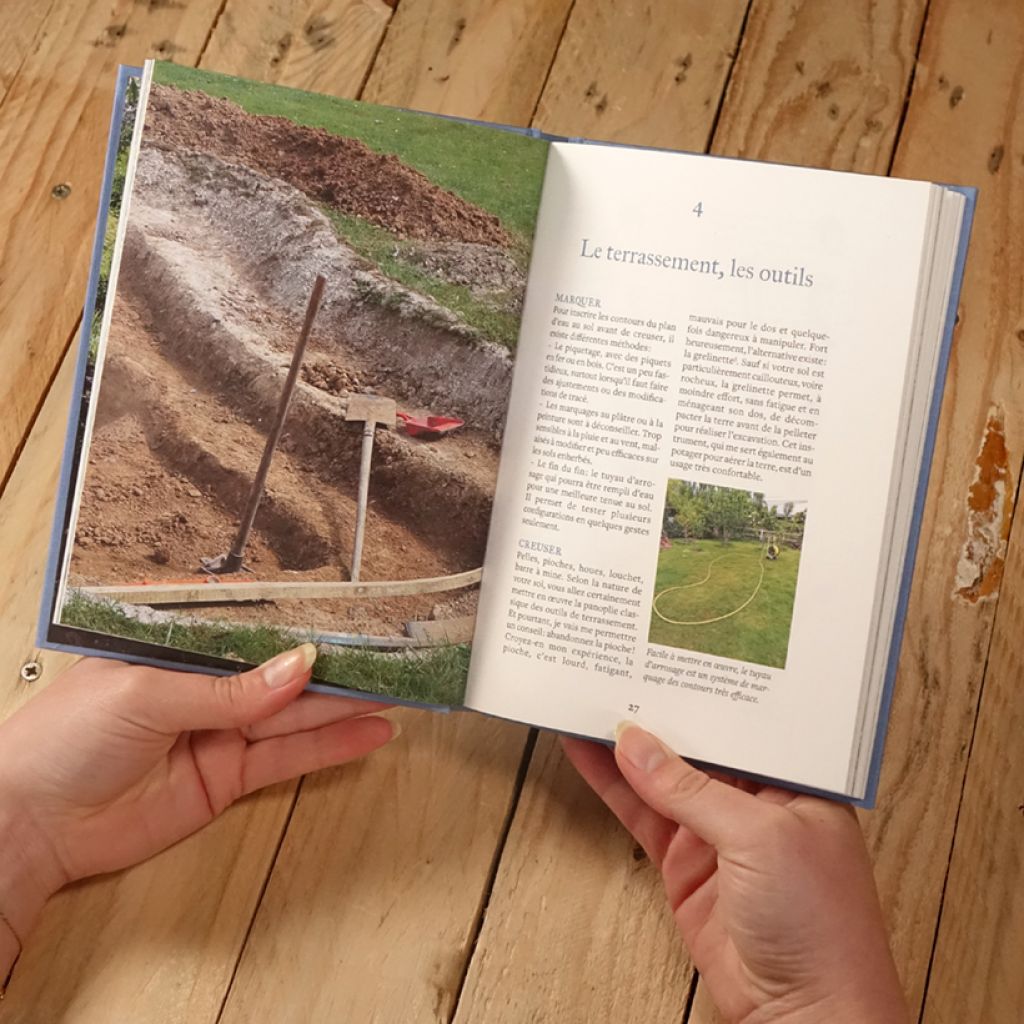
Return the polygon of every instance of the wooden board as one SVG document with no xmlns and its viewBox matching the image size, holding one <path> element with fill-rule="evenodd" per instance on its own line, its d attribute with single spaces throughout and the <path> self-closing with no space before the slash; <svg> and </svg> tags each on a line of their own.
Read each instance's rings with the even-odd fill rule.
<svg viewBox="0 0 1024 1024">
<path fill-rule="evenodd" d="M 391 17 L 393 5 L 380 0 L 227 0 L 203 55 L 202 66 L 211 70 L 229 70 L 241 76 L 349 98 L 358 95 Z"/>
<path fill-rule="evenodd" d="M 540 1020 L 567 1022 L 679 1022 L 683 1016 L 690 973 L 689 960 L 665 913 L 661 882 L 649 866 L 633 859 L 633 843 L 546 738 L 540 741 L 528 784 L 518 805 L 509 844 L 501 858 L 490 907 L 459 1006 L 457 1022 Z M 664 123 L 650 115 L 650 96 L 666 88 L 664 63 L 635 60 L 642 30 L 623 14 L 623 6 L 580 1 L 576 3 L 538 112 L 546 127 L 568 132 L 578 113 L 589 127 L 595 114 L 586 93 L 590 81 L 614 83 L 614 120 L 605 136 L 640 145 L 666 140 Z M 687 5 L 686 16 L 674 21 L 668 8 L 659 7 L 660 25 L 694 25 L 693 32 L 666 33 L 678 46 L 651 45 L 661 57 L 684 46 L 695 72 L 707 85 L 719 58 L 734 45 L 743 10 L 725 4 L 714 18 Z M 718 99 L 672 128 L 673 144 L 685 149 L 702 149 L 710 132 Z M 582 63 L 576 48 L 586 40 L 588 59 Z M 600 924 L 605 918 L 616 923 L 613 930 Z M 724 68 L 719 68 L 717 81 L 724 86 Z M 537 931 L 541 921 L 550 932 Z"/>
<path fill-rule="evenodd" d="M 71 888 L 51 902 L 18 965 L 0 1016 L 6 1024 L 38 1024 L 43 1021 L 74 1020 L 76 1024 L 107 1024 L 112 1020 L 199 1024 L 215 1020 L 294 796 L 294 783 L 243 802 L 210 828 L 147 864 L 113 876 Z M 0 648 L 0 718 L 6 717 L 73 660 L 70 656 L 35 650 L 34 634 L 56 488 L 57 465 L 72 388 L 72 358 L 66 358 L 0 505 L 0 612 L 4 641 Z M 42 678 L 31 686 L 19 680 L 20 665 L 33 658 L 44 668 Z"/>
<path fill-rule="evenodd" d="M 196 0 L 187 4 L 121 2 L 111 5 L 77 1 L 54 3 L 36 44 L 25 56 L 0 107 L 0 364 L 5 368 L 0 380 L 0 492 L 17 451 L 39 407 L 80 312 L 84 297 L 117 65 L 151 56 L 167 56 L 186 63 L 198 59 L 221 0 Z"/>
<path fill-rule="evenodd" d="M 476 620 L 475 616 L 466 616 L 454 619 L 438 621 L 414 621 L 406 624 L 406 630 L 410 638 L 427 645 L 450 643 L 462 643 L 470 641 L 472 638 Z"/>
<path fill-rule="evenodd" d="M 404 732 L 391 748 L 361 764 L 350 779 L 329 771 L 306 781 L 224 1010 L 222 1024 L 272 1021 L 276 1024 L 326 1024 L 337 1021 L 400 1021 L 405 1024 L 448 1020 L 481 909 L 495 846 L 505 824 L 526 729 L 465 714 L 444 716 L 410 712 L 401 715 Z"/>
<path fill-rule="evenodd" d="M 362 94 L 364 100 L 511 124 L 527 124 L 532 117 L 573 0 L 406 0 L 400 3 Z"/>
<path fill-rule="evenodd" d="M 925 0 L 890 0 L 886 3 L 858 0 L 838 4 L 801 0 L 782 5 L 764 0 L 753 0 L 739 55 L 712 147 L 715 153 L 771 161 L 885 174 L 887 170 L 914 64 L 915 51 L 926 6 Z"/>
<path fill-rule="evenodd" d="M 598 797 L 582 788 L 576 771 L 563 756 L 557 737 L 545 732 L 539 739 L 490 899 L 488 911 L 454 1020 L 455 1024 L 518 1024 L 523 1021 L 557 1021 L 561 1024 L 635 1021 L 650 1024 L 677 1024 L 683 1017 L 692 971 L 668 909 L 657 871 L 625 831 L 614 827 Z"/>
<path fill-rule="evenodd" d="M 303 787 L 293 820 L 224 1010 L 224 1024 L 260 1019 L 318 1023 L 340 1019 L 414 1022 L 450 1019 L 487 895 L 495 851 L 500 848 L 510 807 L 518 788 L 516 772 L 528 734 L 522 727 L 465 715 L 431 716 L 408 713 L 401 718 L 408 728 L 396 745 L 368 762 L 360 785 L 350 790 L 325 782 Z M 392 22 L 364 98 L 390 104 L 426 107 L 457 114 L 480 113 L 519 123 L 528 120 L 562 27 L 552 28 L 548 4 L 510 5 L 404 0 Z M 432 72 L 402 56 L 421 46 L 417 33 L 436 34 L 462 17 L 473 25 L 474 49 L 455 47 L 446 59 L 452 82 L 441 95 L 421 83 Z M 528 18 L 529 38 L 524 37 L 514 6 Z M 295 989 L 298 970 L 315 982 Z M 510 63 L 499 62 L 497 55 L 511 54 Z M 481 104 L 477 84 L 488 98 Z"/>
<path fill-rule="evenodd" d="M 24 63 L 0 109 L 0 332 L 5 412 L 0 423 L 0 481 L 36 407 L 27 397 L 45 392 L 82 302 L 116 63 L 153 54 L 196 60 L 221 2 L 96 5 L 84 1 L 56 3 L 37 47 Z M 64 1020 L 82 1024 L 127 1020 L 156 1024 L 199 1024 L 216 1021 L 294 798 L 294 783 L 243 801 L 210 828 L 142 867 L 72 888 L 52 902 L 18 967 L 1 1015 L 6 1024 Z M 72 380 L 72 359 L 66 359 L 0 500 L 0 717 L 5 717 L 73 660 L 70 656 L 35 650 L 35 626 Z M 21 665 L 32 658 L 42 664 L 43 678 L 31 687 L 18 679 Z M 59 203 L 48 196 L 53 182 L 71 178 L 72 194 Z"/>
<path fill-rule="evenodd" d="M 980 186 L 981 190 L 946 390 L 884 768 L 879 808 L 864 819 L 901 972 L 915 1014 L 924 993 L 979 691 L 982 682 L 999 587 L 998 560 L 964 595 L 958 578 L 974 512 L 991 513 L 997 534 L 1007 534 L 1024 446 L 1024 417 L 1017 373 L 1024 308 L 1019 283 L 1024 261 L 1024 242 L 1019 227 L 1024 217 L 1019 158 L 994 170 L 993 151 L 1012 138 L 1012 116 L 1020 123 L 1020 54 L 1024 45 L 1024 8 L 1004 0 L 980 6 L 967 0 L 944 0 L 931 6 L 913 93 L 894 166 L 896 175 Z M 998 473 L 1009 473 L 1004 499 L 972 488 L 979 475 L 990 483 Z"/>
<path fill-rule="evenodd" d="M 331 582 L 246 582 L 243 576 L 236 581 L 214 577 L 190 584 L 174 583 L 139 584 L 124 586 L 80 587 L 80 593 L 99 600 L 148 605 L 183 604 L 238 603 L 267 600 L 366 599 L 446 592 L 476 585 L 481 579 L 482 569 L 475 569 L 452 575 L 401 581 Z"/>
<path fill-rule="evenodd" d="M 967 531 L 969 491 L 979 469 L 987 475 L 1021 463 L 1023 418 L 1013 398 L 1013 325 L 1020 322 L 1020 294 L 1007 260 L 1020 260 L 1021 242 L 1008 233 L 1021 216 L 1019 202 L 1011 206 L 1011 182 L 987 171 L 993 149 L 1007 135 L 1006 110 L 1015 110 L 1011 85 L 1018 73 L 1022 11 L 1004 2 L 980 7 L 965 0 L 946 0 L 931 6 L 913 91 L 894 165 L 895 175 L 981 185 L 984 190 L 975 225 L 926 508 L 886 750 L 879 806 L 862 816 L 900 973 L 915 1017 L 922 1002 L 954 829 L 966 758 L 994 613 L 994 595 L 973 601 L 957 594 L 956 573 Z M 696 1012 L 709 1004 L 700 992 L 691 1020 L 704 1024 L 711 1018 Z M 1009 507 L 993 510 L 1008 527 Z M 795 160 L 799 134 L 790 126 Z M 965 112 L 961 99 L 969 95 L 975 99 Z M 842 152 L 840 132 L 833 143 L 837 154 Z"/>
<path fill-rule="evenodd" d="M 962 1021 L 1016 1021 L 1024 1009 L 1024 856 L 1024 634 L 1024 519 L 1019 514 L 1015 519 L 984 684 L 950 868 L 923 1016 L 923 1024 L 951 1024 Z"/>
<path fill-rule="evenodd" d="M 705 150 L 724 87 L 733 63 L 748 0 L 720 0 L 714 4 L 699 0 L 658 0 L 643 4 L 624 4 L 615 0 L 576 0 L 536 113 L 534 124 L 550 133 L 695 151 Z"/>
<path fill-rule="evenodd" d="M 38 0 L 5 0 L 4 14 L 4 31 L 0 39 L 0 104 L 2 104 L 8 89 L 19 70 L 55 0 L 43 3 Z"/>
</svg>

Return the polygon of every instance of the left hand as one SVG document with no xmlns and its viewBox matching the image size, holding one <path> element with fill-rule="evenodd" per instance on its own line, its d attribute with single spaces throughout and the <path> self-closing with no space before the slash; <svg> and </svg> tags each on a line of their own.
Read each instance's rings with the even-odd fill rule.
<svg viewBox="0 0 1024 1024">
<path fill-rule="evenodd" d="M 398 732 L 396 724 L 371 714 L 384 706 L 354 699 L 303 693 L 316 653 L 314 645 L 305 644 L 239 676 L 221 677 L 165 671 L 98 659 L 83 659 L 0 726 L 0 907 L 22 940 L 49 895 L 70 881 L 139 862 L 201 828 L 242 795 L 286 779 L 363 756 L 387 743 Z"/>
</svg>

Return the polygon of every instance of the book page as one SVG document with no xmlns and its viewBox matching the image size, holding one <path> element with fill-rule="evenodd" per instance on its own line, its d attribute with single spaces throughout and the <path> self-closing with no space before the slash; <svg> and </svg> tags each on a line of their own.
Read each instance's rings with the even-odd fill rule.
<svg viewBox="0 0 1024 1024">
<path fill-rule="evenodd" d="M 607 739 L 622 718 L 640 721 L 691 758 L 835 791 L 845 787 L 872 628 L 932 188 L 926 184 L 640 150 L 565 144 L 551 147 L 527 295 L 482 593 L 469 693 L 470 706 L 519 720 Z"/>
</svg>

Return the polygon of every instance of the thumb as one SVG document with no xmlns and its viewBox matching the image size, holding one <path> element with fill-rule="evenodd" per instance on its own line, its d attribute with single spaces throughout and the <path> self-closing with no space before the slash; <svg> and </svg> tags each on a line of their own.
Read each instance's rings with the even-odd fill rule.
<svg viewBox="0 0 1024 1024">
<path fill-rule="evenodd" d="M 748 835 L 751 825 L 766 806 L 750 795 L 715 779 L 689 764 L 652 734 L 630 722 L 622 722 L 616 730 L 615 757 L 623 776 L 641 799 L 661 815 L 687 828 L 706 842 L 721 850 L 736 846 L 742 834 Z"/>
<path fill-rule="evenodd" d="M 158 670 L 131 670 L 139 678 L 146 677 L 143 685 L 131 687 L 137 696 L 136 709 L 143 723 L 163 733 L 238 728 L 261 720 L 280 711 L 301 693 L 310 677 L 317 650 L 313 643 L 305 644 L 280 654 L 251 670 L 229 676 L 216 676 Z"/>
</svg>

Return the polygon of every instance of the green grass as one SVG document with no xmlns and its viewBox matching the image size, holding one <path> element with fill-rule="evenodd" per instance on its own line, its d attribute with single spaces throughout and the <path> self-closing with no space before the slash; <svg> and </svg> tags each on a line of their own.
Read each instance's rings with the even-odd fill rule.
<svg viewBox="0 0 1024 1024">
<path fill-rule="evenodd" d="M 298 124 L 325 129 L 331 133 L 358 138 L 375 151 L 393 154 L 438 184 L 499 217 L 506 229 L 528 241 L 533 235 L 548 147 L 548 142 L 513 133 L 392 108 L 319 95 L 265 83 L 258 83 L 168 63 L 157 63 L 153 81 L 229 99 L 251 114 L 282 116 Z"/>
<path fill-rule="evenodd" d="M 122 133 L 115 162 L 110 201 L 107 214 L 102 252 L 98 277 L 96 297 L 90 329 L 90 360 L 95 361 L 112 264 L 112 259 L 123 196 L 131 139 L 131 131 L 125 129 Z"/>
<path fill-rule="evenodd" d="M 785 667 L 800 555 L 799 551 L 784 548 L 776 562 L 766 561 L 763 582 L 755 598 L 741 612 L 721 621 L 699 626 L 680 626 L 665 622 L 652 612 L 649 642 L 780 668 Z M 755 542 L 734 541 L 724 545 L 714 540 L 676 541 L 659 555 L 655 589 L 656 595 L 670 587 L 688 587 L 665 594 L 658 602 L 658 611 L 670 619 L 694 621 L 722 616 L 742 605 L 756 588 L 760 574 L 759 559 L 762 546 Z M 690 587 L 709 575 L 706 583 Z"/>
<path fill-rule="evenodd" d="M 346 214 L 324 204 L 322 209 L 341 238 L 389 277 L 407 287 L 431 297 L 442 306 L 454 312 L 488 339 L 511 350 L 517 345 L 520 316 L 474 294 L 468 287 L 453 284 L 435 277 L 410 260 L 409 253 L 416 248 L 415 244 L 398 238 L 388 231 L 361 218 Z"/>
<path fill-rule="evenodd" d="M 455 645 L 419 652 L 386 654 L 360 649 L 322 648 L 314 668 L 314 677 L 317 681 L 407 700 L 450 705 L 462 704 L 469 662 L 469 645 Z M 272 627 L 209 624 L 143 623 L 129 617 L 115 605 L 72 593 L 65 602 L 60 621 L 64 624 L 100 633 L 250 664 L 258 664 L 308 638 L 309 634 L 294 633 Z"/>
</svg>

